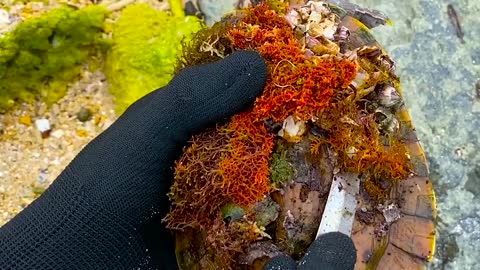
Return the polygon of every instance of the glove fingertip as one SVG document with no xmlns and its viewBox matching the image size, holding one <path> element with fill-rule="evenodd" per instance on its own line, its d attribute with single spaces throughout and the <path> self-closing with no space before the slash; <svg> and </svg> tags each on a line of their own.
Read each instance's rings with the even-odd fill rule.
<svg viewBox="0 0 480 270">
<path fill-rule="evenodd" d="M 234 72 L 235 79 L 230 81 L 234 83 L 228 88 L 233 91 L 232 96 L 244 97 L 247 103 L 253 102 L 255 98 L 261 94 L 266 81 L 267 71 L 265 60 L 255 51 L 235 51 L 224 59 L 222 61 L 222 66 Z M 240 91 L 245 93 L 243 95 L 239 95 Z M 244 103 L 245 101 L 240 101 L 240 103 Z M 242 89 L 238 89 L 239 85 Z"/>
<path fill-rule="evenodd" d="M 294 270 L 296 267 L 296 262 L 290 257 L 285 255 L 281 255 L 273 258 L 267 261 L 264 266 L 262 270 Z"/>
<path fill-rule="evenodd" d="M 299 261 L 299 269 L 306 270 L 315 269 L 349 270 L 354 269 L 356 261 L 356 249 L 354 244 L 350 237 L 340 232 L 332 232 L 324 234 L 319 237 L 312 243 L 304 257 Z"/>
<path fill-rule="evenodd" d="M 179 111 L 180 118 L 184 123 L 188 123 L 188 131 L 194 131 L 207 125 L 223 121 L 229 117 L 246 109 L 253 104 L 257 96 L 261 94 L 265 85 L 267 70 L 265 62 L 261 56 L 255 51 L 235 51 L 221 60 L 216 62 L 186 68 L 179 73 L 168 86 L 168 90 L 175 94 L 175 110 Z"/>
</svg>

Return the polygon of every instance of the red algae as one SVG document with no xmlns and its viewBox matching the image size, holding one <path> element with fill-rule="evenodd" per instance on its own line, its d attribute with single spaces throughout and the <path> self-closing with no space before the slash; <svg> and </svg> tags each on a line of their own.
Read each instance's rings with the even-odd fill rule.
<svg viewBox="0 0 480 270">
<path fill-rule="evenodd" d="M 269 133 L 262 123 L 266 120 L 282 121 L 292 115 L 305 121 L 312 118 L 328 105 L 337 89 L 347 87 L 355 76 L 357 67 L 355 62 L 334 57 L 322 58 L 307 57 L 301 45 L 294 36 L 291 27 L 288 22 L 265 4 L 243 10 L 240 22 L 228 27 L 227 37 L 233 50 L 245 49 L 258 51 L 266 61 L 268 71 L 267 80 L 263 93 L 256 101 L 252 110 L 234 116 L 230 123 L 211 131 L 194 137 L 192 143 L 177 164 L 175 172 L 175 181 L 170 194 L 173 206 L 172 212 L 165 219 L 169 228 L 200 227 L 204 228 L 211 225 L 219 208 L 225 203 L 232 202 L 245 207 L 261 199 L 270 191 L 269 178 L 269 163 L 274 144 L 274 134 Z"/>
<path fill-rule="evenodd" d="M 176 250 L 179 267 L 183 269 L 234 269 L 254 267 L 259 261 L 244 260 L 260 239 L 262 243 L 270 243 L 289 256 L 301 256 L 316 234 L 315 227 L 321 218 L 321 211 L 305 210 L 323 207 L 317 188 L 328 190 L 334 174 L 354 172 L 360 180 L 360 205 L 373 207 L 399 198 L 395 187 L 403 184 L 397 181 L 413 179 L 415 175 L 410 154 L 404 123 L 398 116 L 405 108 L 401 98 L 392 94 L 398 91 L 398 78 L 392 71 L 393 63 L 378 45 L 370 46 L 368 38 L 352 31 L 355 42 L 345 41 L 349 46 L 341 46 L 341 40 L 337 39 L 342 22 L 324 2 L 295 4 L 272 0 L 246 9 L 224 19 L 212 27 L 201 30 L 186 46 L 177 68 L 216 61 L 236 50 L 254 50 L 266 60 L 267 76 L 265 87 L 250 109 L 232 117 L 228 123 L 211 128 L 193 137 L 175 166 L 174 182 L 169 194 L 172 204 L 171 212 L 163 220 L 176 234 Z M 309 172 L 317 173 L 308 183 L 302 182 Z M 287 177 L 279 185 L 274 179 L 279 173 Z M 343 30 L 356 29 L 357 25 L 343 24 Z M 268 201 L 273 205 L 258 208 L 254 207 Z M 280 155 L 283 167 L 275 165 Z M 292 216 L 295 224 L 285 223 Z"/>
</svg>

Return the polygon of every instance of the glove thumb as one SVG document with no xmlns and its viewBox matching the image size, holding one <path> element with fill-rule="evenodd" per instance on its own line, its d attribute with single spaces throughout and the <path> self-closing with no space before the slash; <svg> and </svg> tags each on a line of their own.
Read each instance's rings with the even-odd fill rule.
<svg viewBox="0 0 480 270">
<path fill-rule="evenodd" d="M 177 127 L 188 133 L 192 133 L 204 128 L 210 124 L 220 122 L 251 105 L 257 96 L 262 92 L 266 77 L 266 64 L 259 54 L 253 51 L 236 51 L 218 62 L 187 67 L 174 76 L 171 82 L 164 88 L 154 91 L 132 105 L 125 113 L 130 118 L 137 118 L 132 114 L 151 115 L 163 119 L 163 115 L 170 115 L 175 121 L 170 128 Z M 156 124 L 154 120 L 152 124 Z"/>
<path fill-rule="evenodd" d="M 323 234 L 312 243 L 304 257 L 296 264 L 294 260 L 290 257 L 285 255 L 275 257 L 270 260 L 264 265 L 263 270 L 335 270 L 350 270 L 354 269 L 356 258 L 356 250 L 352 240 L 346 235 L 339 232 L 330 232 L 332 233 Z"/>
</svg>

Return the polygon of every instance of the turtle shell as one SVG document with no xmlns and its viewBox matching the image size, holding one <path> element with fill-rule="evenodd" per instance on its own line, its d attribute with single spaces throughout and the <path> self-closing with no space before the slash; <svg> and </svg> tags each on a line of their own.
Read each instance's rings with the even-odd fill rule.
<svg viewBox="0 0 480 270">
<path fill-rule="evenodd" d="M 351 235 L 357 250 L 356 269 L 420 269 L 433 258 L 434 242 L 435 198 L 425 156 L 417 138 L 409 115 L 402 100 L 399 79 L 394 72 L 394 63 L 375 40 L 366 26 L 347 9 L 320 1 L 279 5 L 278 0 L 274 6 L 271 1 L 246 9 L 199 33 L 187 47 L 183 59 L 183 66 L 214 61 L 237 49 L 254 49 L 266 59 L 268 68 L 267 81 L 264 92 L 252 109 L 233 117 L 231 122 L 194 136 L 175 166 L 175 180 L 170 193 L 173 208 L 164 220 L 175 233 L 177 258 L 180 269 L 261 269 L 265 261 L 280 254 L 287 254 L 298 260 L 316 237 L 332 183 L 337 177 L 347 174 L 360 183 Z"/>
</svg>

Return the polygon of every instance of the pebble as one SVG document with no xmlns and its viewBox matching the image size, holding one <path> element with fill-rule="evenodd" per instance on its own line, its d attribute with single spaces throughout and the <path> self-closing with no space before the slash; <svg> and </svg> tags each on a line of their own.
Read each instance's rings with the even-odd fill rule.
<svg viewBox="0 0 480 270">
<path fill-rule="evenodd" d="M 35 125 L 40 132 L 42 133 L 50 130 L 50 124 L 48 119 L 39 119 L 35 120 Z"/>
<path fill-rule="evenodd" d="M 84 107 L 81 107 L 80 111 L 77 114 L 77 119 L 82 122 L 85 122 L 91 120 L 92 116 L 92 111 Z"/>
<path fill-rule="evenodd" d="M 87 137 L 88 134 L 86 130 L 82 129 L 77 129 L 76 132 L 77 136 L 82 137 Z"/>
<path fill-rule="evenodd" d="M 35 125 L 37 129 L 40 133 L 42 138 L 44 139 L 49 137 L 51 131 L 49 119 L 38 119 L 36 120 L 35 121 Z"/>
<path fill-rule="evenodd" d="M 62 137 L 65 133 L 62 129 L 58 129 L 56 130 L 50 133 L 52 134 L 49 134 L 53 137 L 57 138 L 58 139 Z"/>
<path fill-rule="evenodd" d="M 32 125 L 32 120 L 30 116 L 28 115 L 23 115 L 19 117 L 19 123 L 25 125 L 25 126 L 29 126 Z"/>
<path fill-rule="evenodd" d="M 42 184 L 45 183 L 48 175 L 47 172 L 47 170 L 43 169 L 42 168 L 39 172 L 39 173 L 36 180 L 37 180 L 37 182 Z"/>
</svg>

